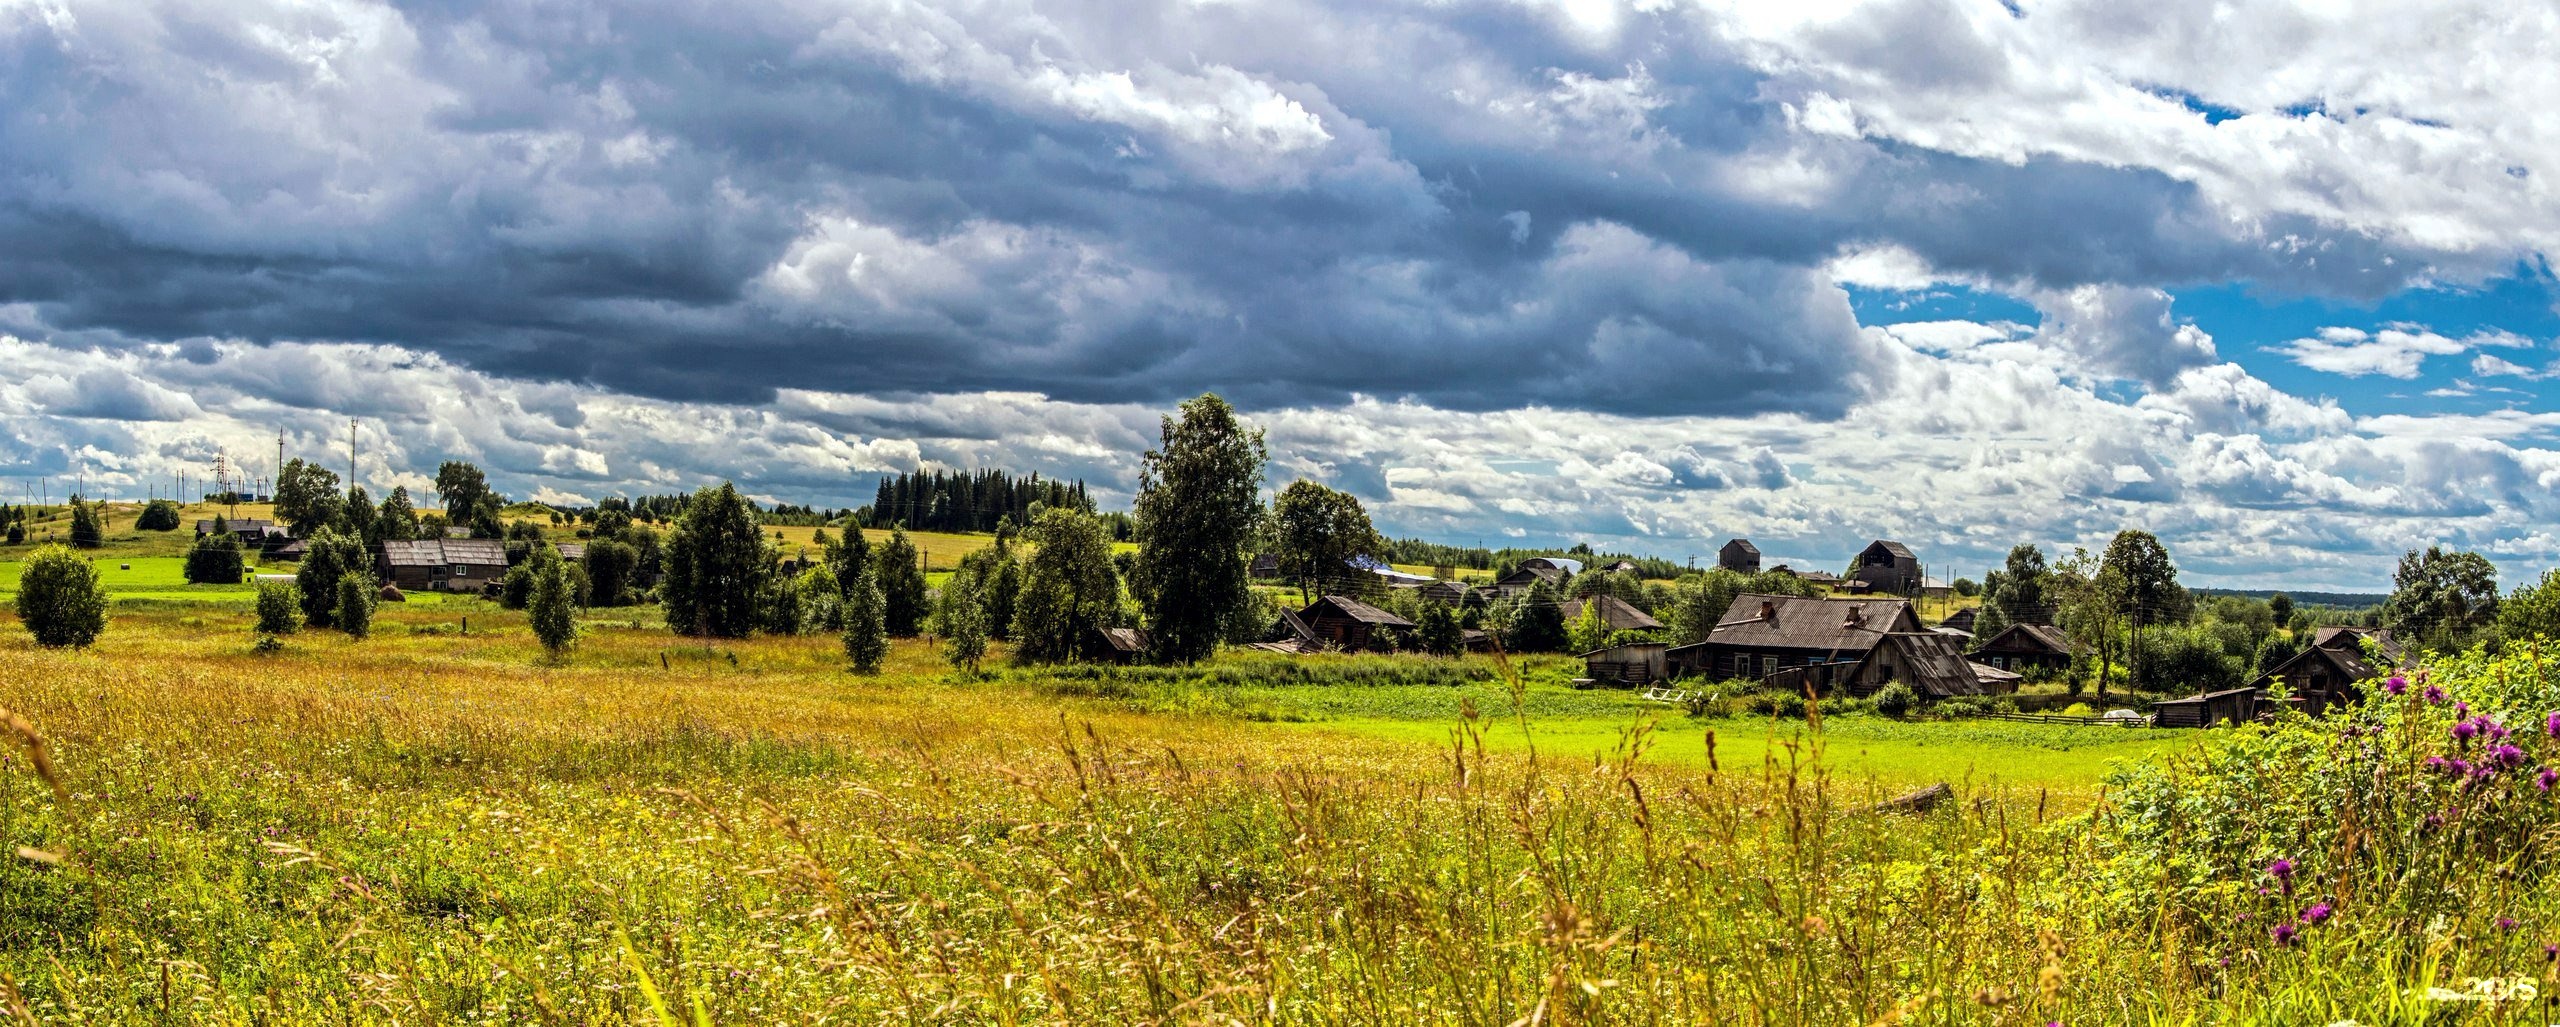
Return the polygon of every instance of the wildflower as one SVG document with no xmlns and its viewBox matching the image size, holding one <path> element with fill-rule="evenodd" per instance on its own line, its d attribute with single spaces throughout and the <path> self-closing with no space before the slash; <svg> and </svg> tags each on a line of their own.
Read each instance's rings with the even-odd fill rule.
<svg viewBox="0 0 2560 1027">
<path fill-rule="evenodd" d="M 2544 944 L 2543 949 L 2547 960 L 2560 961 L 2560 944 Z"/>
<path fill-rule="evenodd" d="M 2428 770 L 2440 772 L 2445 770 L 2448 766 L 2448 762 L 2441 756 L 2430 755 L 2424 760 L 2424 765 Z"/>
<path fill-rule="evenodd" d="M 2333 915 L 2334 910 L 2330 904 L 2323 902 L 2314 905 L 2304 910 L 2300 915 L 2301 922 L 2311 925 L 2317 925 L 2323 923 Z"/>
<path fill-rule="evenodd" d="M 2445 819 L 2441 813 L 2428 813 L 2423 820 L 2424 827 L 2429 830 L 2441 829 Z"/>
<path fill-rule="evenodd" d="M 2289 879 L 2294 871 L 2294 866 L 2289 859 L 2279 858 L 2267 867 L 2267 874 L 2280 880 Z"/>
<path fill-rule="evenodd" d="M 2447 698 L 2446 693 L 2439 687 L 2429 684 L 2422 693 L 2424 700 L 2431 704 L 2441 704 Z"/>
<path fill-rule="evenodd" d="M 2478 727 L 2471 721 L 2465 720 L 2452 725 L 2451 732 L 2453 738 L 2467 747 L 2478 733 Z"/>
<path fill-rule="evenodd" d="M 2470 712 L 2467 701 L 2457 701 L 2455 704 L 2455 711 L 2457 716 L 2462 717 L 2469 717 Z"/>
<path fill-rule="evenodd" d="M 2398 697 L 2404 695 L 2407 689 L 2408 683 L 2406 678 L 2400 675 L 2394 675 L 2386 680 L 2384 687 L 2391 696 Z"/>
<path fill-rule="evenodd" d="M 2504 917 L 2502 916 L 2495 921 L 2495 926 L 2502 931 L 2512 931 L 2517 925 L 2517 921 L 2510 917 Z"/>
<path fill-rule="evenodd" d="M 2550 767 L 2544 767 L 2539 772 L 2536 778 L 2536 785 L 2540 791 L 2549 792 L 2556 784 L 2560 784 L 2560 771 Z"/>
<path fill-rule="evenodd" d="M 2298 931 L 2293 924 L 2279 924 L 2270 931 L 2270 938 L 2277 946 L 2291 946 Z"/>
</svg>

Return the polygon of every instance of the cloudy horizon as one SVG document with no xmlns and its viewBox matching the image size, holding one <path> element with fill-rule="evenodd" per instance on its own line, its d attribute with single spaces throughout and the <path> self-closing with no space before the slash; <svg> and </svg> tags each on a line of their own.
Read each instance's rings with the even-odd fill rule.
<svg viewBox="0 0 2560 1027">
<path fill-rule="evenodd" d="M 1124 503 L 1159 417 L 1187 396 L 1216 390 L 1270 431 L 1275 487 L 1301 475 L 1360 495 L 1385 531 L 1468 545 L 1595 545 L 1682 560 L 1744 535 L 1778 561 L 1836 568 L 1870 538 L 1898 538 L 1947 575 L 1978 575 L 2014 543 L 2097 548 L 2120 527 L 2159 533 L 2190 584 L 2382 591 L 2400 551 L 2440 543 L 2488 554 L 2509 587 L 2560 563 L 2555 248 L 2560 248 L 2560 120 L 2515 101 L 2560 85 L 2560 13 L 2490 4 L 2401 7 L 1926 0 L 1784 5 L 1589 0 L 1437 3 L 770 0 L 717 4 L 0 1 L 0 462 L 10 495 L 76 476 L 132 496 L 227 456 L 272 465 L 276 437 L 335 466 L 349 417 L 364 422 L 362 485 L 419 489 L 441 459 L 477 461 L 510 496 L 575 503 L 734 479 L 760 497 L 859 506 L 881 472 L 990 466 L 1087 480 L 1106 504 Z"/>
</svg>

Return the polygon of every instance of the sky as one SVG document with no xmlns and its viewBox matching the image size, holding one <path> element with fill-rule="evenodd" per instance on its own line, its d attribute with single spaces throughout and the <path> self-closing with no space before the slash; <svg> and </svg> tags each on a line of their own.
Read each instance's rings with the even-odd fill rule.
<svg viewBox="0 0 2560 1027">
<path fill-rule="evenodd" d="M 716 3 L 0 2 L 0 490 L 144 494 L 225 457 L 271 470 L 276 446 L 342 465 L 348 419 L 359 421 L 359 482 L 422 492 L 440 460 L 474 460 L 511 496 L 570 504 L 734 480 L 753 495 L 823 506 L 863 503 L 884 471 L 993 466 L 1087 480 L 1105 504 L 1124 504 L 1164 413 L 1215 390 L 1268 432 L 1274 487 L 1302 476 L 1359 495 L 1384 531 L 1472 545 L 1593 546 L 1687 559 L 1744 535 L 1776 561 L 1837 569 L 1871 538 L 1900 539 L 1943 576 L 1978 574 L 2019 542 L 2059 555 L 2133 527 L 2159 534 L 2193 585 L 2378 590 L 2402 551 L 2438 543 L 2484 552 L 2513 585 L 2560 563 L 2555 250 L 2560 238 L 2560 113 L 2522 99 L 2560 94 L 2560 10 L 2548 5 L 1901 0 L 1860 3 L 1509 2 L 724 0 Z"/>
</svg>

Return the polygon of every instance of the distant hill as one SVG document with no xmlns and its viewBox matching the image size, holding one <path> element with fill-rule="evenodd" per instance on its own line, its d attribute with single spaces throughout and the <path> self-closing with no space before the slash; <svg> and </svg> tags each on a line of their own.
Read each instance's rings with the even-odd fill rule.
<svg viewBox="0 0 2560 1027">
<path fill-rule="evenodd" d="M 2303 591 L 2284 589 L 2236 589 L 2199 588 L 2191 590 L 2198 596 L 2236 596 L 2264 600 L 2279 592 L 2287 593 L 2298 606 L 2326 606 L 2344 609 L 2360 609 L 2382 605 L 2388 598 L 2388 594 Z"/>
</svg>

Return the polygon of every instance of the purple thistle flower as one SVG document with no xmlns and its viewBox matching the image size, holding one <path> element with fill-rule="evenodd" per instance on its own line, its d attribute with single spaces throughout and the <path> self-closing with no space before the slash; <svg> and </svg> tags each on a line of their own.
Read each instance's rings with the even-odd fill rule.
<svg viewBox="0 0 2560 1027">
<path fill-rule="evenodd" d="M 2440 704 L 2446 700 L 2446 693 L 2439 687 L 2429 684 L 2422 693 L 2424 699 L 2431 704 Z"/>
<path fill-rule="evenodd" d="M 2504 917 L 2502 916 L 2495 921 L 2495 926 L 2502 931 L 2512 931 L 2517 925 L 2517 921 L 2510 917 Z"/>
<path fill-rule="evenodd" d="M 2452 737 L 2466 747 L 2478 733 L 2478 726 L 2468 720 L 2464 720 L 2453 725 L 2450 730 Z"/>
<path fill-rule="evenodd" d="M 2455 703 L 2455 711 L 2457 716 L 2468 717 L 2470 712 L 2467 701 L 2459 701 Z"/>
<path fill-rule="evenodd" d="M 2443 826 L 2444 818 L 2441 813 L 2428 813 L 2423 820 L 2424 827 L 2429 830 L 2439 829 Z"/>
<path fill-rule="evenodd" d="M 2330 904 L 2323 902 L 2314 905 L 2306 909 L 2300 914 L 2300 918 L 2305 924 L 2316 925 L 2323 923 L 2333 915 L 2334 910 Z"/>
<path fill-rule="evenodd" d="M 2524 751 L 2510 744 L 2500 744 L 2489 750 L 2484 757 L 2484 765 L 2500 769 L 2515 769 L 2521 767 L 2524 762 Z"/>
<path fill-rule="evenodd" d="M 2544 792 L 2549 792 L 2556 784 L 2560 784 L 2560 770 L 2544 766 L 2539 772 L 2536 778 L 2537 787 Z"/>
<path fill-rule="evenodd" d="M 2391 696 L 2398 697 L 2404 695 L 2409 684 L 2405 677 L 2395 674 L 2386 680 L 2385 689 Z"/>
<path fill-rule="evenodd" d="M 2294 871 L 2294 866 L 2289 859 L 2279 858 L 2270 864 L 2266 870 L 2269 875 L 2278 879 L 2286 879 L 2291 877 Z"/>
<path fill-rule="evenodd" d="M 2291 946 L 2298 931 L 2293 924 L 2279 924 L 2270 930 L 2270 939 L 2279 946 Z"/>
<path fill-rule="evenodd" d="M 2547 715 L 2544 725 L 2546 734 L 2555 738 L 2560 738 L 2560 711 L 2553 711 Z"/>
<path fill-rule="evenodd" d="M 2560 960 L 2560 944 L 2545 944 L 2543 947 L 2547 960 Z"/>
<path fill-rule="evenodd" d="M 2431 771 L 2444 771 L 2448 766 L 2448 762 L 2443 756 L 2429 755 L 2424 762 L 2424 766 Z"/>
</svg>

